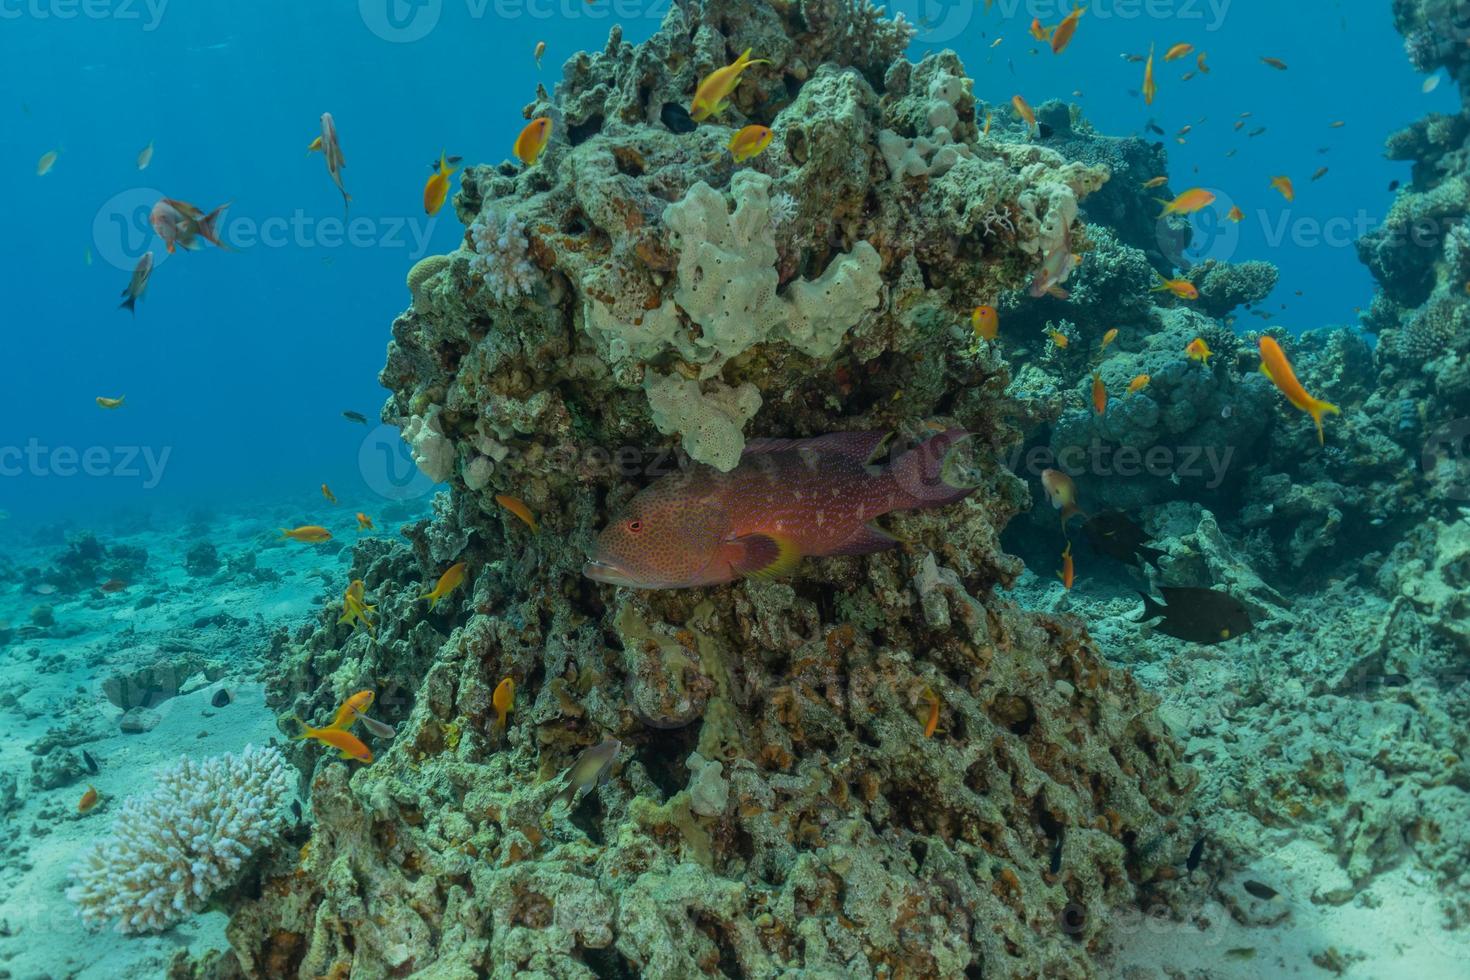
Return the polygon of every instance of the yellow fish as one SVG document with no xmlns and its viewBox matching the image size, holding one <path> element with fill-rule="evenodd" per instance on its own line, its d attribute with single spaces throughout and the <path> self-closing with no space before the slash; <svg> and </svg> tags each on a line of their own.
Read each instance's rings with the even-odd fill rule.
<svg viewBox="0 0 1470 980">
<path fill-rule="evenodd" d="M 515 692 L 515 685 L 513 679 L 508 676 L 499 683 L 492 696 L 492 704 L 497 714 L 494 727 L 498 733 L 502 733 L 506 730 L 508 716 L 512 711 Z"/>
<path fill-rule="evenodd" d="M 1069 338 L 1064 334 L 1053 329 L 1048 329 L 1047 332 L 1054 345 L 1061 349 L 1066 349 L 1069 344 Z"/>
<path fill-rule="evenodd" d="M 373 762 L 373 753 L 362 741 L 347 731 L 333 727 L 319 728 L 304 726 L 304 732 L 293 737 L 295 740 L 311 739 L 338 750 L 342 759 L 354 759 L 360 762 L 369 763 Z"/>
<path fill-rule="evenodd" d="M 125 400 L 125 396 L 120 396 L 116 398 L 112 398 L 103 396 L 97 396 L 96 403 L 102 408 L 111 410 L 119 408 L 123 406 Z"/>
<path fill-rule="evenodd" d="M 344 730 L 350 729 L 355 721 L 358 714 L 365 713 L 371 706 L 375 699 L 375 693 L 371 690 L 364 690 L 355 693 L 346 699 L 335 714 L 332 723 L 326 727 Z M 358 587 L 362 585 L 361 581 L 356 581 L 349 588 L 349 594 L 353 587 Z M 361 599 L 361 590 L 357 595 Z"/>
<path fill-rule="evenodd" d="M 1274 176 L 1270 182 L 1270 186 L 1277 190 L 1289 202 L 1294 202 L 1294 187 L 1290 177 L 1284 176 Z"/>
<path fill-rule="evenodd" d="M 433 216 L 443 206 L 449 190 L 449 177 L 456 171 L 448 165 L 443 151 L 441 149 L 441 157 L 437 168 L 428 180 L 424 189 L 424 205 L 426 214 Z"/>
<path fill-rule="evenodd" d="M 501 494 L 494 497 L 498 504 L 526 524 L 534 533 L 540 531 L 534 515 L 526 504 L 518 498 L 509 495 Z"/>
<path fill-rule="evenodd" d="M 1210 358 L 1213 356 L 1213 352 L 1203 338 L 1197 337 L 1185 347 L 1185 352 L 1189 359 L 1198 361 L 1208 367 Z"/>
<path fill-rule="evenodd" d="M 1133 394 L 1147 386 L 1151 380 L 1151 376 L 1145 373 L 1135 376 L 1130 382 L 1127 389 L 1128 394 Z"/>
<path fill-rule="evenodd" d="M 1284 351 L 1276 340 L 1268 335 L 1262 335 L 1259 340 L 1258 345 L 1261 358 L 1261 372 L 1277 387 L 1293 406 L 1308 413 L 1314 421 L 1319 439 L 1319 445 L 1325 441 L 1322 419 L 1324 413 L 1340 415 L 1339 406 L 1311 396 L 1300 383 Z"/>
<path fill-rule="evenodd" d="M 338 502 L 336 497 L 327 484 L 323 483 L 321 486 L 321 492 L 324 498 L 329 502 L 334 504 Z"/>
<path fill-rule="evenodd" d="M 1099 353 L 1102 353 L 1116 338 L 1119 332 L 1118 328 L 1110 328 L 1104 335 L 1101 341 Z"/>
<path fill-rule="evenodd" d="M 374 524 L 371 518 L 359 511 L 355 516 L 358 523 L 358 531 L 374 530 Z"/>
<path fill-rule="evenodd" d="M 727 146 L 735 163 L 742 163 L 758 155 L 768 147 L 775 135 L 769 127 L 753 124 L 745 127 L 733 134 Z"/>
<path fill-rule="evenodd" d="M 1178 214 L 1192 214 L 1212 204 L 1217 196 L 1212 192 L 1202 188 L 1193 188 L 1183 192 L 1171 201 L 1159 201 L 1165 205 L 1163 216 Z"/>
<path fill-rule="evenodd" d="M 548 117 L 542 116 L 534 119 L 526 125 L 518 136 L 513 147 L 513 154 L 526 166 L 534 165 L 548 144 L 553 130 L 553 121 Z"/>
<path fill-rule="evenodd" d="M 1157 87 L 1155 82 L 1153 69 L 1154 61 L 1154 48 L 1151 43 L 1148 59 L 1146 63 L 1144 80 L 1142 90 L 1147 105 L 1152 105 L 1157 93 Z"/>
<path fill-rule="evenodd" d="M 463 581 L 466 569 L 465 563 L 461 561 L 454 564 L 442 574 L 433 590 L 418 598 L 430 600 L 430 610 L 434 609 L 437 603 L 454 591 Z"/>
<path fill-rule="evenodd" d="M 768 60 L 751 60 L 752 49 L 747 48 L 734 63 L 712 72 L 698 84 L 691 103 L 690 116 L 697 123 L 719 115 L 726 109 L 744 70 L 756 64 L 771 64 Z"/>
<path fill-rule="evenodd" d="M 308 525 L 292 529 L 280 529 L 282 537 L 290 538 L 297 541 L 308 543 L 321 543 L 331 539 L 331 533 L 324 527 L 312 525 Z"/>
<path fill-rule="evenodd" d="M 372 614 L 376 607 L 366 603 L 364 596 L 364 583 L 360 580 L 354 580 L 348 587 L 343 600 L 343 612 L 337 624 L 351 624 L 354 629 L 361 624 L 371 635 L 375 633 L 375 623 L 372 618 Z"/>
</svg>

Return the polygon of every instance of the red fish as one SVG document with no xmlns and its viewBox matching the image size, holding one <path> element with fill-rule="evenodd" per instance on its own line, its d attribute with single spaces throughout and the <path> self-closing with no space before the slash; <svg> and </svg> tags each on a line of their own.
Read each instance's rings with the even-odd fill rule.
<svg viewBox="0 0 1470 980">
<path fill-rule="evenodd" d="M 197 240 L 201 237 L 217 247 L 229 250 L 219 239 L 217 226 L 223 212 L 230 206 L 229 202 L 218 207 L 207 215 L 200 209 L 187 202 L 163 197 L 153 208 L 150 214 L 150 224 L 164 242 L 168 252 L 173 254 L 176 246 L 189 250 L 201 248 Z"/>
<path fill-rule="evenodd" d="M 804 556 L 863 555 L 895 547 L 897 539 L 868 522 L 890 511 L 940 507 L 965 499 L 975 488 L 955 480 L 963 466 L 959 447 L 970 435 L 958 427 L 940 433 L 881 469 L 868 464 L 883 451 L 889 435 L 881 432 L 836 433 L 809 439 L 756 439 L 747 443 L 740 464 L 726 474 L 705 465 L 663 478 L 637 494 L 599 536 L 583 573 L 596 581 L 636 588 L 681 588 L 726 583 L 748 575 L 775 576 L 792 569 Z"/>
</svg>

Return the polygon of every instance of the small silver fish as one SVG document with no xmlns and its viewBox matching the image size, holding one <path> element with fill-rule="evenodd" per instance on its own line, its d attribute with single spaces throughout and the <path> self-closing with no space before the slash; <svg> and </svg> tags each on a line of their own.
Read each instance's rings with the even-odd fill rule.
<svg viewBox="0 0 1470 980">
<path fill-rule="evenodd" d="M 570 808 L 575 805 L 586 791 L 606 781 L 613 762 L 622 746 L 620 740 L 609 736 L 596 746 L 590 747 L 580 754 L 566 773 L 567 785 L 549 804 L 548 811 L 561 802 L 566 802 Z"/>
<path fill-rule="evenodd" d="M 362 722 L 365 728 L 376 737 L 388 739 L 396 737 L 396 730 L 393 726 L 372 718 L 359 711 L 354 711 L 355 720 Z"/>
</svg>

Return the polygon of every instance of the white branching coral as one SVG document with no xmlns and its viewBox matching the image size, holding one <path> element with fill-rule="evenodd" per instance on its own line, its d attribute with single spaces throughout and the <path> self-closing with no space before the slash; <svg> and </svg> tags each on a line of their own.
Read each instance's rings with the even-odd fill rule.
<svg viewBox="0 0 1470 980">
<path fill-rule="evenodd" d="M 780 226 L 789 223 L 797 214 L 797 201 L 791 194 L 784 192 L 779 192 L 771 196 L 769 204 L 771 221 L 774 226 Z"/>
<path fill-rule="evenodd" d="M 472 223 L 469 229 L 476 253 L 470 258 L 470 271 L 481 278 L 499 303 L 531 292 L 539 279 L 538 271 L 528 257 L 528 242 L 522 225 L 513 213 L 503 216 L 489 209 Z"/>
<path fill-rule="evenodd" d="M 286 822 L 284 808 L 292 792 L 286 761 L 276 748 L 247 746 L 239 756 L 229 754 L 200 761 L 186 758 L 157 777 L 154 791 L 125 800 L 108 835 L 70 869 L 73 884 L 66 893 L 87 925 L 96 929 L 115 919 L 117 931 L 125 934 L 163 931 L 201 909 L 212 894 L 232 882 L 246 859 L 278 834 Z"/>
</svg>

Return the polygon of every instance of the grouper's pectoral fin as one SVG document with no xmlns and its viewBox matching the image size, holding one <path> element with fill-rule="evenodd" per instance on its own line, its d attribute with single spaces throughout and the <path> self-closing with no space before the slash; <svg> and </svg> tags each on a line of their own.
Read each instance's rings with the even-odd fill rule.
<svg viewBox="0 0 1470 980">
<path fill-rule="evenodd" d="M 901 543 L 900 539 L 879 528 L 872 524 L 863 524 L 858 527 L 851 536 L 834 550 L 826 553 L 833 555 L 862 555 L 890 549 Z"/>
<path fill-rule="evenodd" d="M 732 538 L 725 543 L 722 556 L 728 559 L 731 568 L 741 575 L 764 577 L 776 577 L 786 574 L 795 568 L 802 556 L 792 539 L 781 536 L 765 533 L 753 533 Z"/>
</svg>

